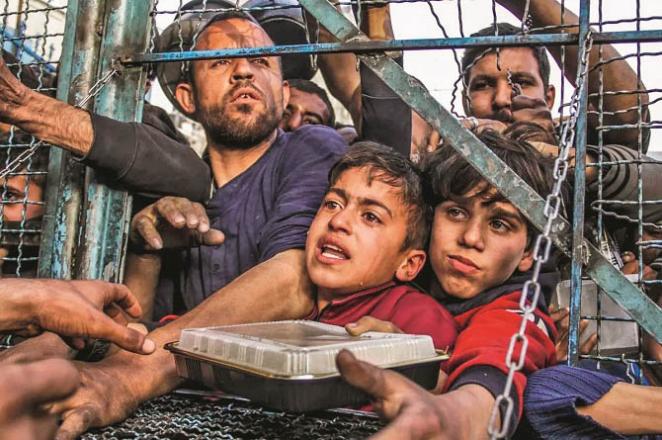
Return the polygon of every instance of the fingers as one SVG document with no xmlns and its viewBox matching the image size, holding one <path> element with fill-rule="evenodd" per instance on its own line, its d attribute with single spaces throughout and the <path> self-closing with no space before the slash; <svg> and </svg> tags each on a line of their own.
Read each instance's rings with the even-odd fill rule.
<svg viewBox="0 0 662 440">
<path fill-rule="evenodd" d="M 157 220 L 150 216 L 140 212 L 133 217 L 131 228 L 131 240 L 134 242 L 139 243 L 141 240 L 145 242 L 150 249 L 157 250 L 162 249 L 163 245 L 163 241 L 161 236 L 157 229 Z"/>
<path fill-rule="evenodd" d="M 225 235 L 220 231 L 216 229 L 210 229 L 205 233 L 201 236 L 198 240 L 200 244 L 209 245 L 219 245 L 223 243 L 225 239 Z"/>
<path fill-rule="evenodd" d="M 381 400 L 387 398 L 391 393 L 391 389 L 389 385 L 389 381 L 394 379 L 397 384 L 397 379 L 402 377 L 393 377 L 386 374 L 391 372 L 386 371 L 365 362 L 357 360 L 352 353 L 347 350 L 343 350 L 336 356 L 336 364 L 344 380 L 351 385 L 367 393 L 375 400 Z M 391 373 L 395 376 L 397 374 Z"/>
<path fill-rule="evenodd" d="M 598 340 L 598 336 L 597 333 L 593 333 L 585 342 L 581 344 L 580 349 L 580 353 L 584 355 L 590 354 L 593 350 L 597 344 Z"/>
<path fill-rule="evenodd" d="M 5 409 L 11 409 L 15 411 L 28 410 L 37 406 L 66 398 L 76 390 L 80 382 L 78 371 L 70 362 L 60 359 L 50 359 L 24 364 L 9 365 L 2 367 L 0 378 L 6 384 L 0 385 L 0 390 L 7 385 L 9 389 L 2 393 Z"/>
<path fill-rule="evenodd" d="M 537 108 L 541 110 L 545 110 L 551 114 L 548 109 L 547 104 L 544 100 L 540 98 L 536 98 L 525 95 L 520 94 L 512 98 L 511 105 L 511 111 L 515 112 L 519 110 Z"/>
<path fill-rule="evenodd" d="M 201 204 L 192 202 L 187 199 L 171 197 L 167 197 L 160 200 L 156 203 L 156 208 L 158 212 L 169 224 L 178 229 L 186 227 L 203 234 L 209 231 L 209 221 L 204 208 Z"/>
<path fill-rule="evenodd" d="M 550 316 L 557 326 L 557 328 L 565 322 L 567 321 L 565 318 L 569 317 L 569 307 L 558 308 L 554 308 L 550 307 L 549 312 L 550 310 Z M 567 328 L 567 323 L 566 326 Z"/>
<path fill-rule="evenodd" d="M 140 354 L 150 354 L 155 351 L 156 345 L 151 339 L 146 338 L 144 334 L 134 329 L 118 324 L 111 318 L 101 312 L 97 312 L 98 316 L 89 322 L 88 333 L 89 337 L 107 340 L 126 350 Z"/>
<path fill-rule="evenodd" d="M 361 334 L 372 331 L 390 333 L 404 333 L 399 328 L 390 322 L 380 320 L 370 316 L 364 316 L 356 322 L 347 324 L 345 328 L 350 335 L 355 336 L 361 335 Z"/>
<path fill-rule="evenodd" d="M 83 405 L 66 413 L 55 437 L 56 440 L 74 440 L 76 439 L 90 428 L 96 420 L 96 417 L 94 409 L 91 405 Z"/>
</svg>

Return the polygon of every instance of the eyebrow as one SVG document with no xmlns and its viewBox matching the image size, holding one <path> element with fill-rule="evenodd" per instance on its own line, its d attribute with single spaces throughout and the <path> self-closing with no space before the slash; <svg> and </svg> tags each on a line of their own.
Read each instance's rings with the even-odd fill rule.
<svg viewBox="0 0 662 440">
<path fill-rule="evenodd" d="M 508 219 L 516 221 L 520 223 L 526 223 L 523 217 L 519 211 L 515 212 L 510 211 L 500 207 L 494 207 L 491 212 L 493 216 L 494 215 Z M 499 202 L 501 200 L 494 200 L 496 201 L 484 202 L 484 206 Z"/>
<path fill-rule="evenodd" d="M 391 210 L 385 205 L 379 201 L 374 199 L 368 198 L 357 197 L 358 202 L 360 206 L 376 206 L 381 208 L 386 211 L 389 216 L 393 219 L 393 214 Z M 338 188 L 333 187 L 329 189 L 328 193 L 334 193 L 346 200 L 350 199 L 349 195 L 345 190 Z"/>
</svg>

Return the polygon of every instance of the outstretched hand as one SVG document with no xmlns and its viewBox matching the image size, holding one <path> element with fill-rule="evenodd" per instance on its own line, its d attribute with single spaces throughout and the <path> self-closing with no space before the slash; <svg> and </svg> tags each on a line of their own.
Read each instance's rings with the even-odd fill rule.
<svg viewBox="0 0 662 440">
<path fill-rule="evenodd" d="M 0 330 L 6 331 L 10 330 L 23 331 L 31 336 L 49 330 L 62 336 L 72 337 L 75 348 L 81 349 L 83 345 L 81 338 L 95 338 L 108 340 L 127 350 L 142 354 L 148 354 L 154 351 L 156 345 L 139 332 L 118 323 L 113 318 L 119 318 L 123 312 L 134 318 L 141 317 L 141 308 L 136 298 L 126 286 L 100 281 L 74 281 L 43 279 L 26 279 L 15 278 L 0 280 L 0 301 L 4 305 L 0 309 Z"/>
<path fill-rule="evenodd" d="M 165 197 L 148 206 L 135 215 L 131 223 L 130 239 L 134 245 L 143 246 L 145 250 L 160 250 L 166 248 L 185 248 L 194 244 L 217 245 L 222 244 L 225 238 L 221 231 L 210 228 L 210 222 L 203 205 L 181 197 Z"/>
</svg>

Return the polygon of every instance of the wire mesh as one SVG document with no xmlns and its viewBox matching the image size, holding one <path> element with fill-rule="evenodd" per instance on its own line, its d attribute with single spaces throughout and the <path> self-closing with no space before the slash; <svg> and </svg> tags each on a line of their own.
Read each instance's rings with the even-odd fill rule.
<svg viewBox="0 0 662 440">
<path fill-rule="evenodd" d="M 0 246 L 3 251 L 2 276 L 30 277 L 36 274 L 41 227 L 41 218 L 44 211 L 44 199 L 49 148 L 33 137 L 22 132 L 14 127 L 3 124 L 0 130 L 0 162 L 6 176 L 1 180 L 0 205 Z M 6 0 L 0 6 L 0 43 L 7 66 L 22 82 L 32 89 L 51 96 L 55 96 L 57 75 L 64 31 L 67 2 L 63 0 L 47 1 L 32 0 L 20 1 Z M 36 153 L 20 165 L 8 167 L 27 152 L 36 149 Z"/>
</svg>

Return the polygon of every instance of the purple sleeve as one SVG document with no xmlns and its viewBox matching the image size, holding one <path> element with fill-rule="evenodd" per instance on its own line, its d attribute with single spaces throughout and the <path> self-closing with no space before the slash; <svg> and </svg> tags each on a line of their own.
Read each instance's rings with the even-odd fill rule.
<svg viewBox="0 0 662 440">
<path fill-rule="evenodd" d="M 282 165 L 279 170 L 278 185 L 273 214 L 263 228 L 259 245 L 259 260 L 263 262 L 284 251 L 291 249 L 304 249 L 308 229 L 317 211 L 328 186 L 328 173 L 333 165 L 345 151 L 347 147 L 343 139 L 332 129 L 322 126 L 306 126 L 295 131 L 289 141 L 296 143 L 288 152 L 288 157 L 282 157 Z"/>
</svg>

